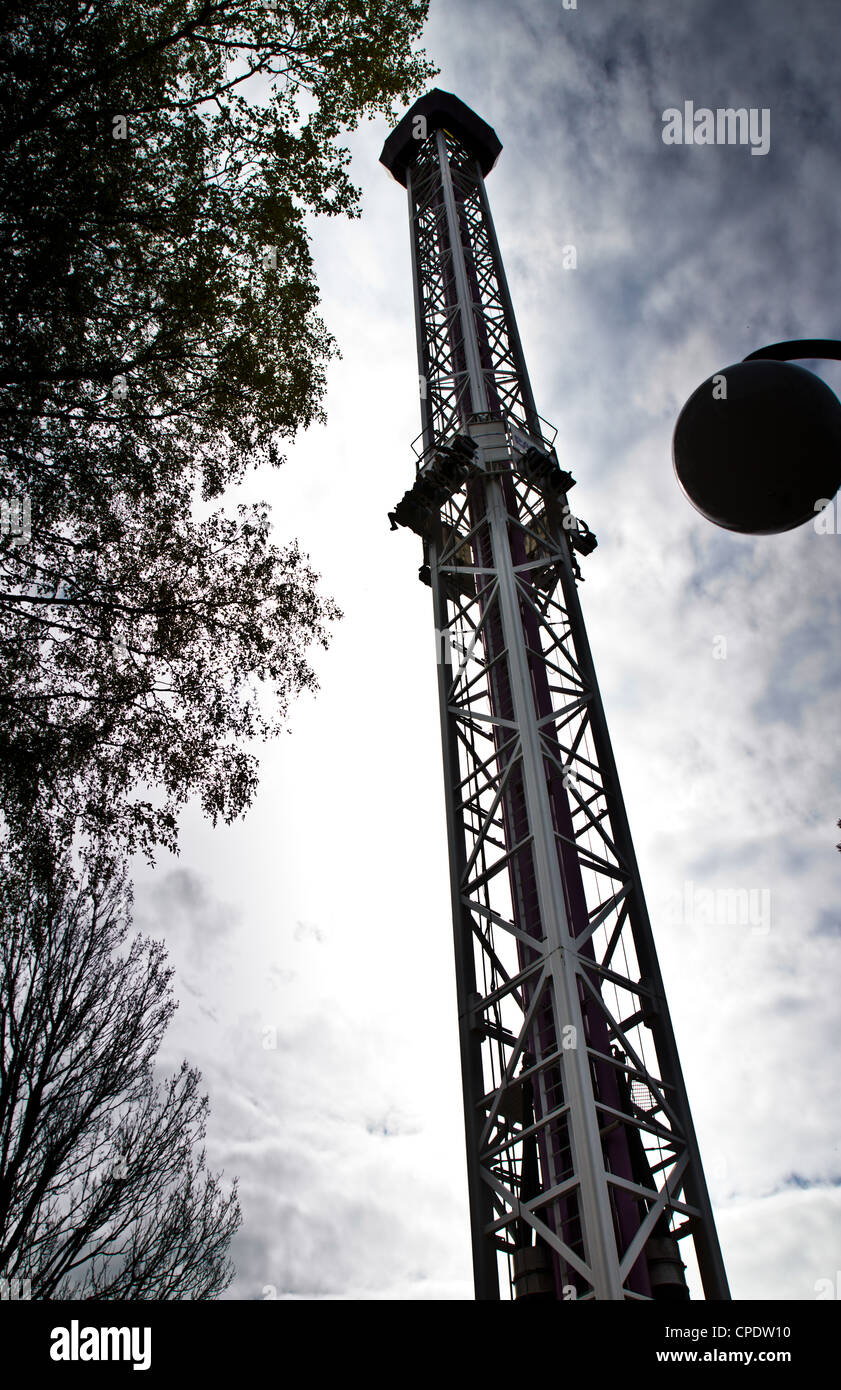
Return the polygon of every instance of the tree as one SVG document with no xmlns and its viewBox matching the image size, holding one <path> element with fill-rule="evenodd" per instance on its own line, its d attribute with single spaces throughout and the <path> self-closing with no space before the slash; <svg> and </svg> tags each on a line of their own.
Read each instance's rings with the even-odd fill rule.
<svg viewBox="0 0 841 1390">
<path fill-rule="evenodd" d="M 206 495 L 214 495 L 257 457 L 277 461 L 277 440 L 320 418 L 324 363 L 335 347 L 314 312 L 318 299 L 305 226 L 306 212 L 359 215 L 358 193 L 348 179 L 339 133 L 418 89 L 434 69 L 409 49 L 425 18 L 428 0 L 306 0 L 302 3 L 220 0 L 113 0 L 107 5 L 79 0 L 31 0 L 7 7 L 0 35 L 0 185 L 2 192 L 0 302 L 4 319 L 0 363 L 3 413 L 15 438 L 7 447 L 11 478 L 36 487 L 39 515 L 48 502 L 74 502 L 73 511 L 124 484 L 132 494 L 159 487 L 163 477 L 200 473 Z"/>
<path fill-rule="evenodd" d="M 316 593 L 316 576 L 294 543 L 281 550 L 271 544 L 268 510 L 242 507 L 233 518 L 219 512 L 197 523 L 181 508 L 158 499 L 127 504 L 115 500 L 113 513 L 100 522 L 95 543 L 84 545 L 55 534 L 42 538 L 37 555 L 0 553 L 0 586 L 14 577 L 44 599 L 25 603 L 0 629 L 0 657 L 5 677 L 0 696 L 0 753 L 4 767 L 0 806 L 23 843 L 39 814 L 151 855 L 156 842 L 176 848 L 177 810 L 190 794 L 198 794 L 209 818 L 231 820 L 246 809 L 256 789 L 258 761 L 252 743 L 280 732 L 292 697 L 317 685 L 306 655 L 308 643 L 327 645 L 325 621 L 339 614 L 334 604 Z"/>
<path fill-rule="evenodd" d="M 0 27 L 0 500 L 29 499 L 32 538 L 0 537 L 0 656 L 11 679 L 0 706 L 3 811 L 21 828 L 36 814 L 76 814 L 88 827 L 108 823 L 130 848 L 176 839 L 175 808 L 194 792 L 212 814 L 237 815 L 253 796 L 257 766 L 242 745 L 249 732 L 276 733 L 278 721 L 259 717 L 255 680 L 280 712 L 297 689 L 316 685 L 303 653 L 336 615 L 296 547 L 273 548 L 261 512 L 194 522 L 195 498 L 216 499 L 251 466 L 282 463 L 281 442 L 321 418 L 326 365 L 337 349 L 321 320 L 306 223 L 310 214 L 360 215 L 340 134 L 420 89 L 435 69 L 411 49 L 426 14 L 428 0 L 26 0 L 11 0 Z M 164 806 L 127 792 L 140 779 L 162 785 Z"/>
<path fill-rule="evenodd" d="M 137 936 L 128 942 L 131 901 L 124 874 L 107 852 L 89 853 L 86 867 L 74 872 L 67 854 L 52 862 L 50 872 L 34 872 L 28 859 L 6 842 L 0 852 L 0 1277 L 29 1282 L 32 1299 L 202 1299 L 216 1297 L 233 1277 L 226 1251 L 241 1219 L 235 1188 L 226 1194 L 220 1176 L 207 1171 L 203 1141 L 208 1103 L 199 1093 L 200 1074 L 184 1062 L 179 1072 L 161 1085 L 154 1078 L 154 1058 L 174 1007 L 164 946 Z"/>
</svg>

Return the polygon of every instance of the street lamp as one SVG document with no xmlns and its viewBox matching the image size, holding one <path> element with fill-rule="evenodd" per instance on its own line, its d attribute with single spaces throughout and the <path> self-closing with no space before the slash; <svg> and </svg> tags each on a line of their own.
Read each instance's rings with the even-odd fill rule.
<svg viewBox="0 0 841 1390">
<path fill-rule="evenodd" d="M 809 370 L 791 364 L 791 359 L 841 359 L 841 341 L 820 339 L 782 342 L 765 347 L 708 378 L 686 402 L 677 420 L 673 441 L 673 462 L 679 484 L 692 505 L 708 519 L 726 529 L 747 534 L 775 534 L 805 523 L 833 498 L 841 483 L 841 403 L 827 384 Z"/>
</svg>

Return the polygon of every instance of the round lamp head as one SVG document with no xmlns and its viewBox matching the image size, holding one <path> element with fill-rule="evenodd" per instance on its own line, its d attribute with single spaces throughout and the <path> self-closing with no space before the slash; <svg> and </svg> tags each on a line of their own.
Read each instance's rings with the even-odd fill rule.
<svg viewBox="0 0 841 1390">
<path fill-rule="evenodd" d="M 727 529 L 748 534 L 771 534 L 786 531 L 814 518 L 823 499 L 832 499 L 841 484 L 841 403 L 826 383 L 808 370 L 790 363 L 771 360 L 750 360 L 730 366 L 706 380 L 692 395 L 679 415 L 673 438 L 673 462 L 678 481 L 692 505 L 709 520 Z"/>
</svg>

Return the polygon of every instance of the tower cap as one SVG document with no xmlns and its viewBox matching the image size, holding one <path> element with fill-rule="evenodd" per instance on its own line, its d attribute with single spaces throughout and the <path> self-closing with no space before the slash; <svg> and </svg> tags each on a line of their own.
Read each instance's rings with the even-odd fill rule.
<svg viewBox="0 0 841 1390">
<path fill-rule="evenodd" d="M 503 146 L 494 130 L 471 109 L 455 95 L 436 88 L 419 98 L 408 111 L 385 141 L 379 160 L 402 186 L 406 186 L 408 169 L 414 161 L 420 144 L 415 132 L 416 117 L 425 117 L 427 135 L 438 129 L 445 129 L 478 159 L 484 177 L 494 166 Z"/>
</svg>

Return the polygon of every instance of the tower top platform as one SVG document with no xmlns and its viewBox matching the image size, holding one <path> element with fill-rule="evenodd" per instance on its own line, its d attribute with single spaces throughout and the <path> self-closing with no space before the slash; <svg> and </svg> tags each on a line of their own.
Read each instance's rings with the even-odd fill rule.
<svg viewBox="0 0 841 1390">
<path fill-rule="evenodd" d="M 416 119 L 421 116 L 425 118 L 427 134 L 442 128 L 457 138 L 478 160 L 484 177 L 494 166 L 502 148 L 501 142 L 493 129 L 454 94 L 435 88 L 416 101 L 385 141 L 379 160 L 400 184 L 406 186 L 408 169 L 414 161 L 420 142 L 416 134 Z"/>
</svg>

